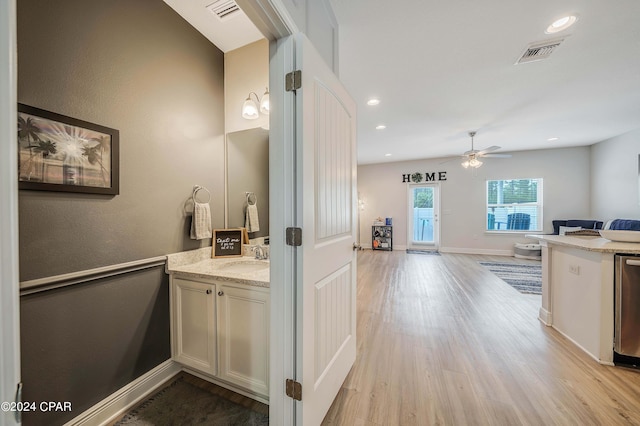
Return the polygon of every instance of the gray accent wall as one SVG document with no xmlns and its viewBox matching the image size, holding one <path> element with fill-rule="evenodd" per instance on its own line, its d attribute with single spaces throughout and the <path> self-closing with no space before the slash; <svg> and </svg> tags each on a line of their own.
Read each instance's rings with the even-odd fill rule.
<svg viewBox="0 0 640 426">
<path fill-rule="evenodd" d="M 213 226 L 224 225 L 224 117 L 223 54 L 161 0 L 113 0 L 97 1 L 67 0 L 52 2 L 21 0 L 18 5 L 18 102 L 120 130 L 120 195 L 114 197 L 28 191 L 20 191 L 20 251 L 21 281 L 114 264 L 200 247 L 200 243 L 187 238 L 191 219 L 184 211 L 194 185 L 202 185 L 211 191 Z"/>
<path fill-rule="evenodd" d="M 210 240 L 196 241 L 188 239 L 192 186 L 203 185 L 211 192 L 212 225 L 220 229 L 224 223 L 224 55 L 161 0 L 64 0 L 53 2 L 22 0 L 18 1 L 18 102 L 120 130 L 120 195 L 110 196 L 20 190 L 19 210 L 20 256 L 20 280 L 25 281 L 133 261 L 210 245 Z M 161 267 L 22 297 L 21 312 L 23 400 L 72 401 L 72 413 L 37 413 L 24 415 L 24 425 L 64 423 L 170 357 L 169 330 L 168 279 Z"/>
<path fill-rule="evenodd" d="M 169 329 L 169 281 L 163 266 L 28 296 L 21 297 L 21 336 L 23 401 L 68 401 L 72 403 L 73 412 L 24 412 L 24 425 L 53 425 L 62 424 L 78 415 L 133 380 L 170 358 Z"/>
</svg>

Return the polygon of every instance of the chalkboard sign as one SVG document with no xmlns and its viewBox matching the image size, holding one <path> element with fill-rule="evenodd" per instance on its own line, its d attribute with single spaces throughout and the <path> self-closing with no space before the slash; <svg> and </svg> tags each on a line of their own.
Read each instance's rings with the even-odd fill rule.
<svg viewBox="0 0 640 426">
<path fill-rule="evenodd" d="M 214 231 L 212 244 L 213 248 L 212 257 L 235 257 L 242 256 L 243 252 L 243 229 L 220 229 Z"/>
</svg>

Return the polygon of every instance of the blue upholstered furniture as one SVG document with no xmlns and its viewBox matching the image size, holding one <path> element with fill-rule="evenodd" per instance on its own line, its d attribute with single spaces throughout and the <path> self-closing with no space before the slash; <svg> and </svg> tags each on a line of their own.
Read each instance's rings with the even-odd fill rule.
<svg viewBox="0 0 640 426">
<path fill-rule="evenodd" d="M 622 219 L 615 219 L 610 222 L 608 229 L 613 230 L 627 230 L 640 231 L 640 220 Z"/>
<path fill-rule="evenodd" d="M 594 230 L 602 229 L 603 223 L 602 221 L 592 220 L 552 220 L 555 235 L 559 235 L 559 229 L 561 226 L 568 227 L 580 227 L 584 229 L 596 229 Z"/>
<path fill-rule="evenodd" d="M 530 225 L 530 215 L 525 213 L 512 213 L 507 216 L 507 229 L 512 230 L 528 230 Z"/>
</svg>

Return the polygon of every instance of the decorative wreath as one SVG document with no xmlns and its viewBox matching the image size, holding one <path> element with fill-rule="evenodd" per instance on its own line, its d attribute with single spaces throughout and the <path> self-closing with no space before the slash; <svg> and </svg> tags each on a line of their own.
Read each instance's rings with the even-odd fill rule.
<svg viewBox="0 0 640 426">
<path fill-rule="evenodd" d="M 411 174 L 411 178 L 414 183 L 419 183 L 422 181 L 423 177 L 421 173 L 418 172 Z"/>
</svg>

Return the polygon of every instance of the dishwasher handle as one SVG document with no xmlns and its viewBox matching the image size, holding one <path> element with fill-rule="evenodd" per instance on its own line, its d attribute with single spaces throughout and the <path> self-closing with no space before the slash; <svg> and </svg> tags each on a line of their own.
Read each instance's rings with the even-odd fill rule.
<svg viewBox="0 0 640 426">
<path fill-rule="evenodd" d="M 640 266 L 640 260 L 630 259 L 626 259 L 626 264 L 630 266 Z"/>
</svg>

